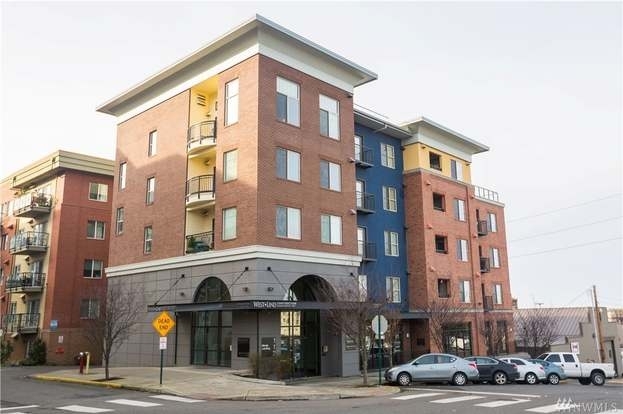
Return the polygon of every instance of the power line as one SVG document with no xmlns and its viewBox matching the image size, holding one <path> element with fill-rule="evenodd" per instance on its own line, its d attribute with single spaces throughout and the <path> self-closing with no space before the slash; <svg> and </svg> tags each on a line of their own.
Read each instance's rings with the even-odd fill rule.
<svg viewBox="0 0 623 414">
<path fill-rule="evenodd" d="M 566 231 L 573 229 L 584 227 L 605 222 L 621 219 L 623 216 L 614 217 L 610 218 L 589 223 L 573 226 L 567 227 L 557 230 L 543 233 L 539 233 L 534 235 L 521 238 L 510 240 L 508 243 L 518 241 L 525 240 L 542 236 L 554 234 Z"/>
<path fill-rule="evenodd" d="M 569 209 L 589 204 L 600 201 L 617 197 L 621 196 L 621 193 L 616 193 L 614 194 L 600 198 L 591 200 L 584 202 L 564 207 L 535 214 L 521 217 L 509 220 L 506 220 L 506 223 L 514 222 L 530 218 L 537 217 Z"/>
<path fill-rule="evenodd" d="M 614 238 L 580 244 L 574 245 L 553 249 L 541 251 L 520 255 L 514 256 L 509 257 L 511 258 L 517 258 L 536 255 L 548 253 L 563 250 L 577 248 L 596 244 L 600 244 L 608 242 L 622 239 L 622 237 L 618 237 Z"/>
</svg>

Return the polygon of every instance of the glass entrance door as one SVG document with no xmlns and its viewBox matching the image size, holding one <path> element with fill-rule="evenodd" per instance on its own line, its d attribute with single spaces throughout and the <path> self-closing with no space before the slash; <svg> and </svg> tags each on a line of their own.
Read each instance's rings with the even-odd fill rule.
<svg viewBox="0 0 623 414">
<path fill-rule="evenodd" d="M 231 311 L 203 311 L 194 313 L 192 331 L 193 335 L 192 346 L 192 364 L 201 365 L 222 366 L 231 367 L 232 321 L 232 315 Z"/>
</svg>

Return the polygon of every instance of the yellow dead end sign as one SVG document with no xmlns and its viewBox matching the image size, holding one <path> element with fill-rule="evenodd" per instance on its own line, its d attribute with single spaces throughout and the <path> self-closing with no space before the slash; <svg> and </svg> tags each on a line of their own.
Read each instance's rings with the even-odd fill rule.
<svg viewBox="0 0 623 414">
<path fill-rule="evenodd" d="M 165 337 L 171 329 L 175 326 L 175 322 L 171 317 L 166 311 L 162 311 L 152 322 L 152 325 L 156 331 L 161 337 Z"/>
</svg>

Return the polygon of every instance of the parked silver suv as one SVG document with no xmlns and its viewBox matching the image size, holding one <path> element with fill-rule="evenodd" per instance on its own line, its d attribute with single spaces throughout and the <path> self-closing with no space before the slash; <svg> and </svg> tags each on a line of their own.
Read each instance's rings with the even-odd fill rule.
<svg viewBox="0 0 623 414">
<path fill-rule="evenodd" d="M 419 381 L 434 382 L 449 382 L 455 385 L 464 385 L 469 381 L 477 381 L 479 378 L 479 372 L 475 363 L 450 354 L 434 354 L 425 354 L 405 364 L 388 369 L 385 373 L 385 379 L 391 383 L 397 383 L 402 386 L 406 386 L 413 382 Z"/>
</svg>

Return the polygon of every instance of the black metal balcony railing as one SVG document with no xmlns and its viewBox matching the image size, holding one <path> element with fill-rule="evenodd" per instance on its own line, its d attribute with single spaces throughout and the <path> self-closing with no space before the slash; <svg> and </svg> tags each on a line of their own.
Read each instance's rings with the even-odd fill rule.
<svg viewBox="0 0 623 414">
<path fill-rule="evenodd" d="M 186 198 L 187 202 L 193 199 L 214 199 L 214 175 L 202 175 L 189 179 L 186 183 Z"/>
<path fill-rule="evenodd" d="M 48 233 L 42 232 L 30 232 L 18 233 L 11 239 L 9 249 L 10 253 L 15 254 L 22 252 L 27 253 L 42 252 L 46 250 L 48 245 Z"/>
<path fill-rule="evenodd" d="M 491 296 L 484 296 L 483 299 L 483 307 L 485 311 L 488 311 L 493 310 L 493 297 Z"/>
<path fill-rule="evenodd" d="M 40 315 L 39 313 L 22 313 L 20 314 L 8 314 L 4 316 L 3 325 L 6 329 L 7 332 L 32 333 L 37 332 L 39 323 Z"/>
<path fill-rule="evenodd" d="M 186 254 L 214 250 L 214 236 L 213 232 L 203 232 L 186 236 Z"/>
<path fill-rule="evenodd" d="M 205 145 L 216 145 L 216 120 L 210 120 L 198 123 L 191 126 L 188 131 L 187 142 L 187 150 L 200 146 Z"/>
<path fill-rule="evenodd" d="M 479 220 L 477 223 L 477 227 L 478 235 L 480 236 L 484 236 L 488 234 L 489 230 L 488 222 L 485 220 Z"/>
<path fill-rule="evenodd" d="M 480 269 L 481 273 L 486 273 L 490 272 L 490 258 L 486 257 L 480 257 Z"/>
<path fill-rule="evenodd" d="M 482 187 L 476 186 L 474 186 L 474 191 L 475 197 L 485 200 L 493 201 L 495 202 L 499 202 L 499 194 L 496 192 Z"/>
<path fill-rule="evenodd" d="M 42 193 L 33 192 L 23 195 L 14 201 L 13 215 L 17 217 L 31 217 L 36 218 L 49 213 L 51 209 L 52 199 L 50 195 Z"/>
<path fill-rule="evenodd" d="M 356 194 L 356 202 L 357 210 L 361 212 L 368 213 L 373 213 L 375 210 L 375 199 L 374 194 L 361 192 L 357 191 Z"/>
<path fill-rule="evenodd" d="M 23 290 L 24 291 L 40 291 L 44 285 L 45 277 L 45 273 L 23 272 L 18 274 L 12 275 L 7 281 L 6 285 L 7 289 L 17 291 Z"/>
<path fill-rule="evenodd" d="M 358 241 L 358 252 L 362 257 L 364 261 L 374 261 L 377 259 L 376 244 L 371 242 Z"/>
<path fill-rule="evenodd" d="M 371 149 L 367 147 L 361 145 L 355 144 L 355 160 L 356 164 L 362 167 L 367 168 L 373 166 L 373 153 Z"/>
</svg>

